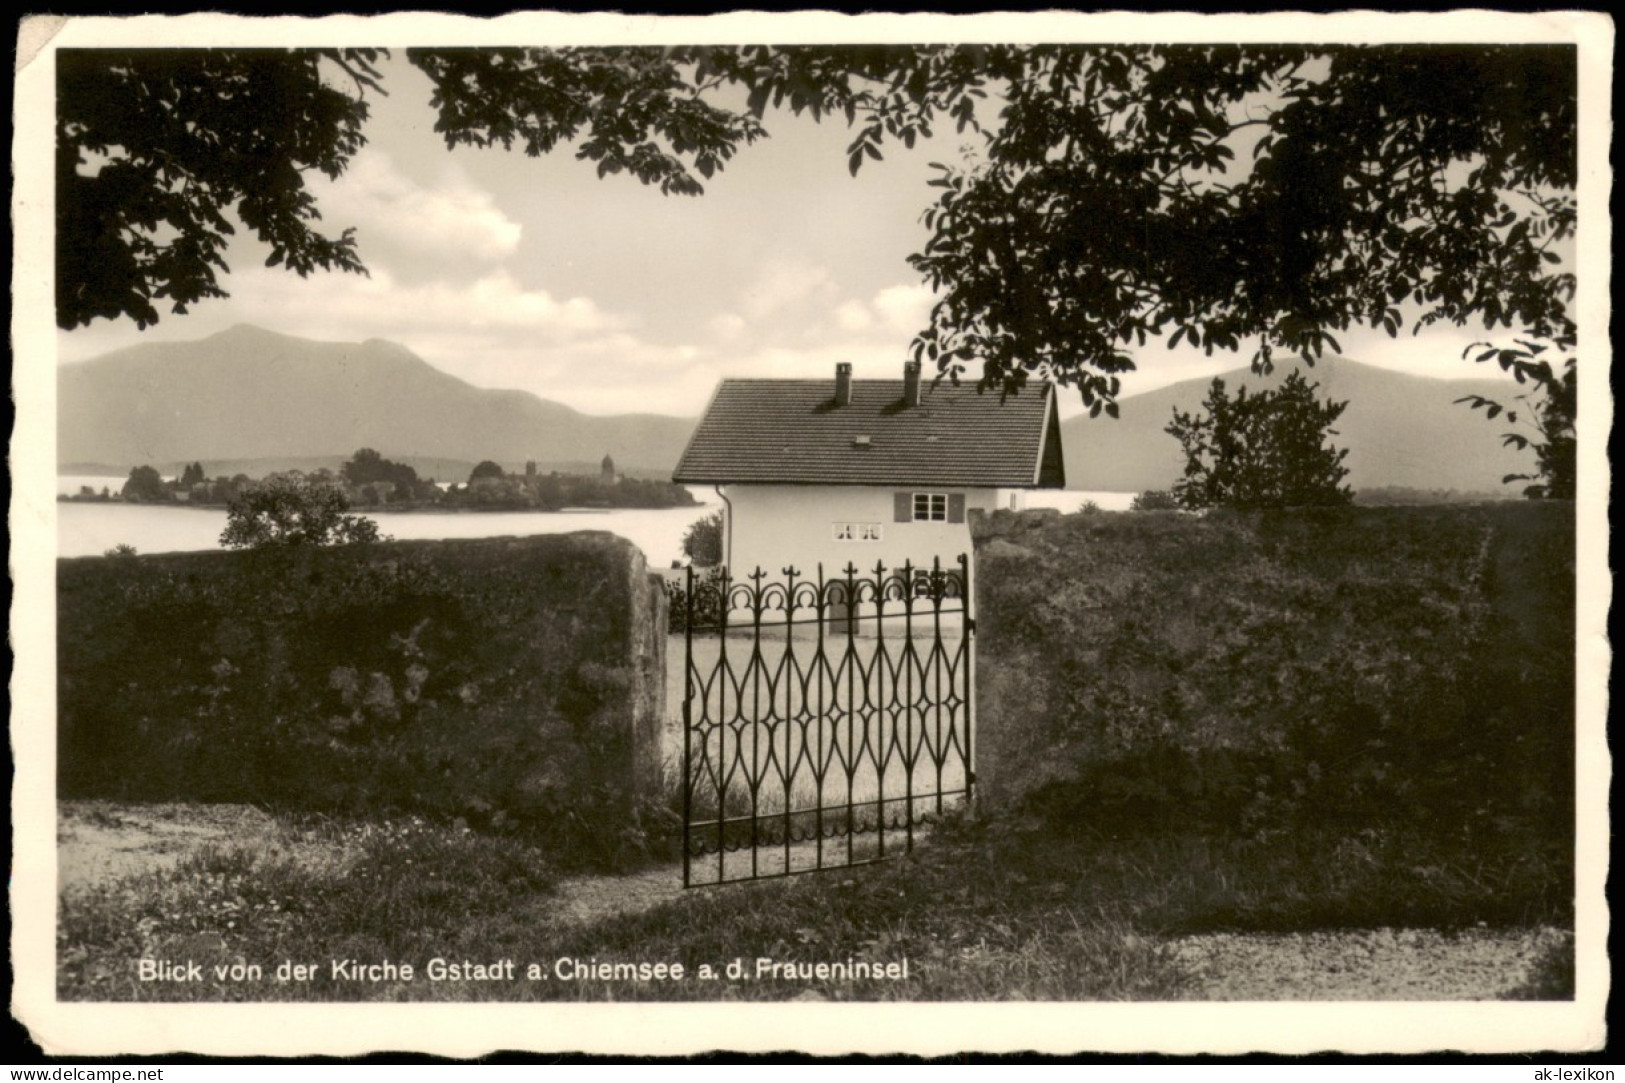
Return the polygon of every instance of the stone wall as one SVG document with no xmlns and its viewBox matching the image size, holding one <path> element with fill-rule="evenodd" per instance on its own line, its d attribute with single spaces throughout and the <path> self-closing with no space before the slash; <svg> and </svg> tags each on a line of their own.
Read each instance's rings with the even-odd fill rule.
<svg viewBox="0 0 1625 1083">
<path fill-rule="evenodd" d="M 1555 841 L 1572 831 L 1574 720 L 1574 516 L 1572 503 L 1513 501 L 1483 506 L 1305 509 L 1251 513 L 1000 513 L 974 520 L 977 637 L 977 771 L 980 799 L 991 808 L 1042 799 L 1101 829 L 1128 830 L 1181 818 L 1264 833 L 1338 820 L 1374 822 L 1394 808 L 1437 817 L 1440 831 L 1492 823 L 1496 809 L 1538 810 Z"/>
<path fill-rule="evenodd" d="M 518 538 L 388 543 L 301 551 L 217 552 L 62 560 L 58 568 L 58 787 L 62 797 L 269 802 L 295 807 L 362 811 L 411 810 L 466 818 L 470 823 L 571 837 L 590 851 L 600 837 L 606 861 L 662 809 L 660 735 L 664 711 L 666 596 L 633 544 L 605 532 Z"/>
</svg>

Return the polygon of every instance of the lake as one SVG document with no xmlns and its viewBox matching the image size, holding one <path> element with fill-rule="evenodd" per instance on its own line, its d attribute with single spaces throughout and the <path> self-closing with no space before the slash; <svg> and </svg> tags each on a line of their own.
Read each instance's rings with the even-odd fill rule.
<svg viewBox="0 0 1625 1083">
<path fill-rule="evenodd" d="M 666 567 L 681 557 L 681 540 L 688 527 L 720 506 L 713 491 L 701 488 L 690 489 L 702 506 L 670 509 L 581 509 L 558 512 L 365 512 L 379 524 L 381 533 L 403 540 L 515 536 L 595 530 L 607 531 L 629 539 L 642 550 L 652 568 Z M 120 544 L 129 544 L 142 554 L 216 549 L 226 522 L 225 509 L 112 503 L 58 503 L 58 553 L 66 557 L 100 555 Z M 1063 491 L 1029 492 L 1028 507 L 1054 507 L 1067 512 L 1077 511 L 1085 500 L 1094 500 L 1103 510 L 1126 510 L 1134 494 Z M 81 484 L 120 489 L 123 479 L 61 477 L 58 492 L 77 493 Z"/>
</svg>

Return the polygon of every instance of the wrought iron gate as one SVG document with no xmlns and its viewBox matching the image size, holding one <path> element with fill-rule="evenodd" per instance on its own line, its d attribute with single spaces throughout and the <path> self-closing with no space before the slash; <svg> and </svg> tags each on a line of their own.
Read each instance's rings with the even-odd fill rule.
<svg viewBox="0 0 1625 1083">
<path fill-rule="evenodd" d="M 763 878 L 869 863 L 914 846 L 917 826 L 971 795 L 973 783 L 973 631 L 969 559 L 961 555 L 955 567 L 879 566 L 865 574 L 850 564 L 839 577 L 805 576 L 787 568 L 782 579 L 769 579 L 761 570 L 736 581 L 723 572 L 698 579 L 690 568 L 678 618 L 684 625 L 686 674 L 683 713 L 684 887 Z"/>
</svg>

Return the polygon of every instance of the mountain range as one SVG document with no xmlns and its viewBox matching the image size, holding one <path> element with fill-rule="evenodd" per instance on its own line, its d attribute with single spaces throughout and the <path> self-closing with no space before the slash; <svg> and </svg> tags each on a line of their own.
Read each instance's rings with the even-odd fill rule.
<svg viewBox="0 0 1625 1083">
<path fill-rule="evenodd" d="M 342 462 L 362 446 L 411 464 L 452 466 L 492 459 L 514 470 L 532 460 L 543 470 L 596 465 L 608 453 L 622 472 L 669 476 L 688 439 L 695 420 L 652 414 L 592 416 L 523 391 L 480 389 L 435 368 L 403 346 L 377 339 L 356 343 L 317 342 L 242 324 L 199 341 L 140 344 L 58 370 L 58 464 L 130 465 L 201 461 L 213 476 L 226 464 Z"/>
<path fill-rule="evenodd" d="M 489 458 L 513 469 L 534 460 L 540 470 L 593 471 L 606 453 L 625 474 L 669 478 L 697 420 L 656 414 L 592 416 L 526 392 L 477 388 L 434 367 L 403 346 L 377 339 L 356 343 L 319 342 L 241 325 L 201 340 L 141 344 L 58 369 L 58 462 L 66 473 L 90 473 L 89 465 L 123 474 L 133 465 L 202 462 L 211 475 L 339 464 L 363 446 L 443 480 L 458 480 L 474 462 Z M 1498 378 L 1430 379 L 1337 357 L 1324 359 L 1304 373 L 1322 397 L 1349 401 L 1332 442 L 1348 449 L 1349 483 L 1358 488 L 1383 486 L 1509 492 L 1501 477 L 1530 469 L 1533 454 L 1503 448 L 1504 418 L 1492 422 L 1454 401 L 1474 393 L 1509 403 L 1517 387 Z M 1178 442 L 1164 431 L 1176 406 L 1187 411 L 1199 408 L 1211 381 L 1205 377 L 1122 398 L 1119 419 L 1076 417 L 1061 423 L 1068 485 L 1072 489 L 1133 492 L 1168 487 L 1181 474 L 1183 459 Z M 1222 376 L 1228 388 L 1276 386 L 1292 366 L 1284 365 L 1267 378 L 1239 368 Z"/>
<path fill-rule="evenodd" d="M 1329 439 L 1334 447 L 1347 449 L 1348 484 L 1357 489 L 1386 486 L 1516 495 L 1517 490 L 1501 481 L 1506 474 L 1530 472 L 1534 464 L 1533 453 L 1503 447 L 1501 435 L 1513 428 L 1503 417 L 1492 421 L 1455 400 L 1477 394 L 1513 407 L 1518 385 L 1499 377 L 1441 379 L 1409 375 L 1342 357 L 1325 357 L 1309 368 L 1290 361 L 1262 378 L 1243 366 L 1220 375 L 1229 394 L 1244 385 L 1252 392 L 1277 386 L 1295 368 L 1316 388 L 1317 399 L 1348 402 Z M 1120 418 L 1076 416 L 1061 423 L 1068 488 L 1129 492 L 1167 488 L 1183 474 L 1184 458 L 1179 442 L 1165 431 L 1175 408 L 1191 413 L 1202 405 L 1213 377 L 1184 381 L 1120 399 Z"/>
</svg>

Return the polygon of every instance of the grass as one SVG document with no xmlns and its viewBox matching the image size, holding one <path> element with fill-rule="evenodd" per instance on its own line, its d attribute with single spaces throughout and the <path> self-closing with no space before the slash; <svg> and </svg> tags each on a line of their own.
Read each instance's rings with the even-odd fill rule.
<svg viewBox="0 0 1625 1083">
<path fill-rule="evenodd" d="M 173 869 L 65 896 L 59 924 L 59 996 L 69 1000 L 356 1000 L 648 999 L 1167 1000 L 1201 995 L 1169 949 L 1169 937 L 1204 931 L 1291 931 L 1400 925 L 1458 928 L 1572 923 L 1563 877 L 1535 860 L 1465 864 L 1433 835 L 1406 834 L 1401 823 L 1360 836 L 1304 836 L 1287 848 L 1242 837 L 1151 830 L 1111 833 L 1080 822 L 1037 815 L 951 821 L 907 858 L 865 868 L 688 892 L 654 908 L 575 925 L 558 919 L 553 877 L 541 855 L 523 843 L 412 821 L 321 826 L 341 856 L 323 864 L 240 847 L 211 849 Z M 734 959 L 751 973 L 760 957 L 782 962 L 908 964 L 908 979 L 827 977 L 793 981 L 728 977 Z M 258 963 L 264 971 L 255 981 L 141 982 L 136 967 L 142 958 L 220 965 Z M 558 980 L 559 959 L 684 965 L 682 981 Z M 488 964 L 514 960 L 512 981 L 430 981 L 424 968 L 435 958 Z M 1572 947 L 1568 959 L 1544 959 L 1521 995 L 1537 998 L 1572 996 Z M 331 962 L 412 964 L 414 979 L 343 980 Z M 274 968 L 283 961 L 320 964 L 308 980 L 277 980 Z M 525 977 L 533 962 L 547 980 Z"/>
<path fill-rule="evenodd" d="M 543 855 L 521 842 L 413 819 L 346 824 L 321 820 L 297 833 L 327 844 L 325 861 L 241 845 L 207 847 L 173 867 L 62 897 L 58 933 L 60 997 L 79 1000 L 222 999 L 344 999 L 353 992 L 320 968 L 309 982 L 282 982 L 275 977 L 278 963 L 353 958 L 370 962 L 411 957 L 429 943 L 448 953 L 477 947 L 551 892 L 554 880 Z M 265 970 L 265 980 L 177 985 L 140 980 L 141 959 L 197 962 L 212 976 L 212 967 L 255 962 Z"/>
<path fill-rule="evenodd" d="M 1186 998 L 1197 992 L 1166 946 L 1172 936 L 1219 930 L 1263 932 L 1405 924 L 1464 929 L 1483 923 L 1515 926 L 1572 920 L 1559 872 L 1511 860 L 1499 866 L 1462 866 L 1438 843 L 1398 828 L 1353 843 L 1339 836 L 1305 837 L 1288 850 L 1234 836 L 1148 831 L 1116 834 L 1037 816 L 1025 821 L 951 822 L 908 859 L 867 869 L 695 893 L 673 905 L 577 930 L 558 946 L 567 953 L 679 959 L 690 965 L 727 958 L 837 959 L 856 954 L 911 961 L 910 982 L 861 985 L 836 981 L 794 985 L 789 991 L 742 983 L 690 988 L 685 995 L 768 999 L 809 990 L 828 999 L 996 1000 L 1001 999 L 1129 1000 Z M 583 997 L 673 995 L 667 989 L 600 985 L 575 990 Z"/>
</svg>

